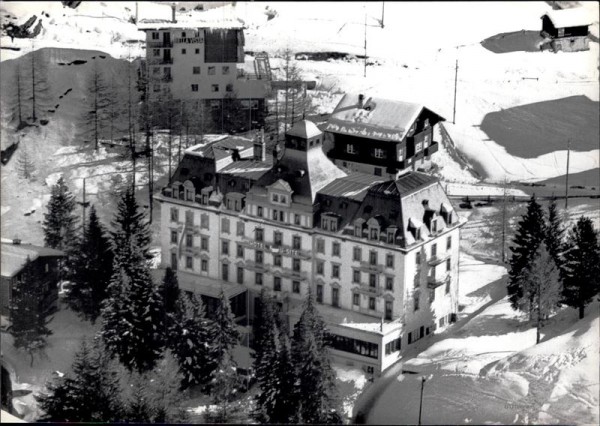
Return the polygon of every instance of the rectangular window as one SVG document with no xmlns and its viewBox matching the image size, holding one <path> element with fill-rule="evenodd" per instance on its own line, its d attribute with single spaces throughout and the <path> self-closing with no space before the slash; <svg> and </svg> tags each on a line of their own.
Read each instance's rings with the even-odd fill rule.
<svg viewBox="0 0 600 426">
<path fill-rule="evenodd" d="M 240 222 L 242 221 L 238 222 L 237 221 L 236 235 L 239 236 L 244 236 L 245 230 L 245 226 L 244 222 Z"/>
<path fill-rule="evenodd" d="M 238 258 L 244 258 L 244 248 L 241 244 L 237 244 L 237 252 L 236 254 Z"/>
<path fill-rule="evenodd" d="M 186 246 L 189 247 L 193 247 L 193 234 L 186 234 Z"/>
<path fill-rule="evenodd" d="M 193 226 L 193 219 L 194 217 L 193 212 L 188 210 L 188 211 L 185 212 L 185 222 L 188 226 L 189 225 Z"/>
<path fill-rule="evenodd" d="M 301 272 L 300 271 L 301 264 L 300 259 L 299 259 L 294 258 L 293 261 L 293 271 L 297 272 Z"/>
<path fill-rule="evenodd" d="M 195 54 L 199 54 L 200 53 L 200 49 L 199 48 L 195 48 Z"/>
<path fill-rule="evenodd" d="M 159 33 L 157 32 L 152 32 L 152 40 L 158 40 L 159 38 Z"/>
<path fill-rule="evenodd" d="M 282 245 L 283 235 L 280 231 L 274 231 L 273 236 L 273 245 L 276 247 L 278 247 Z"/>
<path fill-rule="evenodd" d="M 242 267 L 237 267 L 237 283 L 239 284 L 243 284 L 244 282 L 244 268 Z"/>
<path fill-rule="evenodd" d="M 339 307 L 339 289 L 337 288 L 332 288 L 332 306 L 337 307 Z"/>
<path fill-rule="evenodd" d="M 201 228 L 209 229 L 209 216 L 205 214 L 202 214 L 201 217 Z"/>
<path fill-rule="evenodd" d="M 436 233 L 437 231 L 437 221 L 436 219 L 432 219 L 431 222 L 431 227 L 432 233 Z"/>
<path fill-rule="evenodd" d="M 222 254 L 225 255 L 229 255 L 229 241 L 225 240 L 222 240 Z"/>
<path fill-rule="evenodd" d="M 171 267 L 173 270 L 177 270 L 178 262 L 177 253 L 171 253 Z"/>
<path fill-rule="evenodd" d="M 274 266 L 282 267 L 282 256 L 277 254 L 274 254 L 273 256 L 273 260 Z"/>
<path fill-rule="evenodd" d="M 293 236 L 292 241 L 292 248 L 296 250 L 300 250 L 301 248 L 301 237 L 299 236 Z"/>
<path fill-rule="evenodd" d="M 202 236 L 201 239 L 201 250 L 208 250 L 208 237 Z"/>
<path fill-rule="evenodd" d="M 300 293 L 300 282 L 298 281 L 292 281 L 292 291 L 295 293 Z"/>
<path fill-rule="evenodd" d="M 197 74 L 196 75 L 200 74 L 200 67 L 198 66 L 193 66 L 193 74 Z"/>
<path fill-rule="evenodd" d="M 369 300 L 369 309 L 371 310 L 375 310 L 376 308 L 376 299 L 374 297 L 370 297 Z"/>
<path fill-rule="evenodd" d="M 452 238 L 453 237 L 449 236 L 447 238 L 447 244 L 446 246 L 447 250 L 451 249 L 452 243 Z"/>
<path fill-rule="evenodd" d="M 264 230 L 261 228 L 256 228 L 255 231 L 255 240 L 259 242 L 265 241 L 264 240 Z"/>
<path fill-rule="evenodd" d="M 370 251 L 369 256 L 369 263 L 372 265 L 376 265 L 377 263 L 377 252 L 375 251 Z"/>
<path fill-rule="evenodd" d="M 179 210 L 176 208 L 171 208 L 170 211 L 170 217 L 172 222 L 178 222 L 179 220 Z"/>
<path fill-rule="evenodd" d="M 353 293 L 353 305 L 358 306 L 360 305 L 360 294 L 358 293 Z"/>
<path fill-rule="evenodd" d="M 391 301 L 386 301 L 385 304 L 385 320 L 392 320 L 393 318 L 393 302 Z"/>
<path fill-rule="evenodd" d="M 451 269 L 451 260 L 450 258 L 446 260 L 446 271 L 450 271 Z"/>
<path fill-rule="evenodd" d="M 228 75 L 230 71 L 230 67 L 228 66 L 223 66 L 222 69 L 222 74 L 224 75 Z"/>
<path fill-rule="evenodd" d="M 386 277 L 386 290 L 393 291 L 393 277 L 388 277 L 390 276 Z"/>
<path fill-rule="evenodd" d="M 262 251 L 257 250 L 255 253 L 255 262 L 258 264 L 263 264 L 264 254 Z"/>
<path fill-rule="evenodd" d="M 229 84 L 226 85 L 226 92 L 233 92 L 233 85 L 229 83 Z"/>
<path fill-rule="evenodd" d="M 316 273 L 319 275 L 324 275 L 324 261 L 317 261 L 316 268 Z"/>
<path fill-rule="evenodd" d="M 259 272 L 256 272 L 255 275 L 255 284 L 258 285 L 262 285 L 263 283 L 263 274 Z"/>
<path fill-rule="evenodd" d="M 208 261 L 206 259 L 202 259 L 201 262 L 201 271 L 204 272 L 208 272 Z"/>
<path fill-rule="evenodd" d="M 193 92 L 197 92 L 199 91 L 199 87 L 198 84 L 191 84 L 191 91 Z"/>
<path fill-rule="evenodd" d="M 272 220 L 277 220 L 278 216 L 278 211 L 274 209 L 272 211 Z"/>
<path fill-rule="evenodd" d="M 378 167 L 375 167 L 374 170 L 374 175 L 378 176 L 382 176 L 382 169 Z"/>
<path fill-rule="evenodd" d="M 281 290 L 281 277 L 276 277 L 278 276 L 274 277 L 274 291 L 280 292 Z"/>
<path fill-rule="evenodd" d="M 391 268 L 395 267 L 394 266 L 394 255 L 392 254 L 387 254 L 386 257 L 386 267 Z"/>
<path fill-rule="evenodd" d="M 222 224 L 221 222 L 222 232 L 228 234 L 229 234 L 230 230 L 230 222 L 229 218 L 222 218 Z"/>
<path fill-rule="evenodd" d="M 320 284 L 318 284 L 316 288 L 316 301 L 319 303 L 323 303 L 323 286 Z"/>
<path fill-rule="evenodd" d="M 417 252 L 415 257 L 416 261 L 416 265 L 420 265 L 421 263 L 421 253 L 419 252 Z"/>
<path fill-rule="evenodd" d="M 219 86 L 218 84 L 214 84 L 212 85 L 211 86 L 211 91 L 214 92 L 219 92 Z"/>
<path fill-rule="evenodd" d="M 415 292 L 414 295 L 414 304 L 413 309 L 414 311 L 418 311 L 419 309 L 419 305 L 420 299 L 419 301 L 420 296 L 419 292 Z"/>
<path fill-rule="evenodd" d="M 321 253 L 324 254 L 325 252 L 325 241 L 322 239 L 317 239 L 316 244 L 317 244 L 317 248 L 316 246 L 317 253 Z"/>
<path fill-rule="evenodd" d="M 262 206 L 257 206 L 257 216 L 259 217 L 263 217 L 263 210 Z"/>
<path fill-rule="evenodd" d="M 185 259 L 185 267 L 188 269 L 192 269 L 193 267 L 193 260 L 192 256 L 186 256 Z"/>
<path fill-rule="evenodd" d="M 153 56 L 160 56 L 160 49 L 153 49 Z"/>
<path fill-rule="evenodd" d="M 436 257 L 437 253 L 437 245 L 435 242 L 431 247 L 431 256 L 432 258 Z"/>
<path fill-rule="evenodd" d="M 450 286 L 451 280 L 449 277 L 446 281 L 445 288 L 445 294 L 449 294 L 450 292 Z"/>
<path fill-rule="evenodd" d="M 334 264 L 333 266 L 332 264 L 332 278 L 340 279 L 340 265 L 338 265 Z"/>
<path fill-rule="evenodd" d="M 300 217 L 301 219 L 301 215 L 297 214 L 294 214 L 294 224 L 299 226 L 301 224 Z"/>
<path fill-rule="evenodd" d="M 214 66 L 209 66 L 208 69 L 208 75 L 215 75 L 216 73 L 216 67 Z"/>
<path fill-rule="evenodd" d="M 362 251 L 360 247 L 354 247 L 353 250 L 353 260 L 356 261 L 361 261 L 362 259 Z"/>
<path fill-rule="evenodd" d="M 332 245 L 332 256 L 335 256 L 340 257 L 340 253 L 341 251 L 340 247 L 341 247 L 339 242 L 333 242 Z"/>
<path fill-rule="evenodd" d="M 178 232 L 176 230 L 172 230 L 171 233 L 171 243 L 173 244 L 177 244 L 178 240 Z"/>
<path fill-rule="evenodd" d="M 361 272 L 359 270 L 353 269 L 353 283 L 360 283 L 361 276 Z"/>
<path fill-rule="evenodd" d="M 378 359 L 378 349 L 379 347 L 377 343 L 372 343 L 347 337 L 336 335 L 332 335 L 331 344 L 332 348 L 342 351 L 356 354 L 375 359 Z M 373 373 L 367 369 L 368 374 Z"/>
<path fill-rule="evenodd" d="M 369 274 L 369 286 L 372 288 L 376 288 L 377 284 L 377 275 L 375 274 Z"/>
<path fill-rule="evenodd" d="M 380 159 L 385 158 L 385 153 L 383 149 L 379 148 L 375 148 L 373 152 L 375 158 L 376 158 Z"/>
</svg>

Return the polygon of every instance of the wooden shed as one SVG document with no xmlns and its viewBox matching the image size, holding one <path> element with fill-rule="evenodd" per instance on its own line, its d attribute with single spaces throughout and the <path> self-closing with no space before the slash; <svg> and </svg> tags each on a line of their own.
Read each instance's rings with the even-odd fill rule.
<svg viewBox="0 0 600 426">
<path fill-rule="evenodd" d="M 581 8 L 573 8 L 569 9 L 555 10 L 550 11 L 542 16 L 542 26 L 541 35 L 548 39 L 545 45 L 555 51 L 566 51 L 571 52 L 585 50 L 589 50 L 589 26 L 591 23 L 591 17 L 585 9 Z"/>
</svg>

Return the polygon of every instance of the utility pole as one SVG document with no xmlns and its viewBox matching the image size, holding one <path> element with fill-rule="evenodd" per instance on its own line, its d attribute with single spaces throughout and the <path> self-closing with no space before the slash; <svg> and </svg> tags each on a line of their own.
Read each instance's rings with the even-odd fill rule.
<svg viewBox="0 0 600 426">
<path fill-rule="evenodd" d="M 455 79 L 454 94 L 453 113 L 453 124 L 455 124 L 456 109 L 457 89 L 457 83 L 458 63 L 458 56 L 456 60 L 455 71 Z M 457 51 L 458 53 L 458 49 L 457 47 Z"/>
<path fill-rule="evenodd" d="M 506 189 L 507 181 L 505 177 L 503 188 L 503 196 L 502 219 L 502 242 L 501 253 L 502 263 L 504 264 L 506 260 L 505 250 L 506 230 Z"/>
<path fill-rule="evenodd" d="M 31 62 L 32 74 L 32 118 L 34 122 L 35 122 L 37 118 L 36 115 L 36 98 L 35 93 L 36 95 L 35 80 L 35 54 L 33 40 L 32 42 Z"/>
<path fill-rule="evenodd" d="M 422 376 L 421 379 L 421 385 L 420 402 L 419 413 L 418 424 L 419 426 L 423 423 L 421 423 L 422 413 L 423 393 L 424 388 L 424 384 L 426 381 L 427 380 L 425 376 Z"/>
<path fill-rule="evenodd" d="M 83 180 L 83 189 L 82 202 L 78 203 L 82 206 L 82 220 L 83 234 L 85 237 L 85 229 L 86 209 L 89 205 L 89 202 L 86 201 L 86 178 L 82 178 Z"/>
<path fill-rule="evenodd" d="M 569 171 L 570 151 L 570 139 L 568 139 L 567 154 L 566 178 L 566 182 L 565 201 L 565 214 L 566 214 L 568 206 L 568 197 L 569 185 L 568 181 L 569 177 Z"/>
<path fill-rule="evenodd" d="M 384 27 L 384 9 L 385 3 L 386 2 L 382 1 L 382 11 L 381 26 L 382 30 Z"/>
<path fill-rule="evenodd" d="M 363 76 L 366 77 L 367 57 L 367 18 L 366 9 L 365 11 L 364 30 L 364 72 Z"/>
</svg>

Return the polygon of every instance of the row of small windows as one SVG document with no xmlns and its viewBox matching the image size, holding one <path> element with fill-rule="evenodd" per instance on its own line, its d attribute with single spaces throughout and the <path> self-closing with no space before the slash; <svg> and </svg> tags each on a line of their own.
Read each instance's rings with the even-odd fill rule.
<svg viewBox="0 0 600 426">
<path fill-rule="evenodd" d="M 211 84 L 211 92 L 216 93 L 220 91 L 220 85 L 218 84 Z M 191 91 L 194 92 L 198 92 L 199 90 L 199 84 L 191 84 Z M 225 88 L 226 93 L 227 92 L 233 92 L 233 84 L 227 84 Z M 211 104 L 211 108 L 216 108 L 220 107 L 220 103 L 216 104 Z"/>
<path fill-rule="evenodd" d="M 385 150 L 381 148 L 373 148 L 373 149 L 369 151 L 371 156 L 377 159 L 383 159 L 387 158 L 387 154 Z M 356 145 L 352 144 L 347 144 L 346 147 L 346 152 L 349 154 L 358 154 L 359 150 L 357 149 Z"/>
<path fill-rule="evenodd" d="M 279 210 L 275 209 L 271 209 L 271 219 L 275 221 L 286 222 L 286 216 L 284 211 Z M 301 225 L 301 221 L 302 215 L 295 213 L 290 213 L 291 217 L 293 220 L 293 224 L 299 226 Z M 261 206 L 257 206 L 256 215 L 257 217 L 266 218 L 265 209 Z"/>
</svg>

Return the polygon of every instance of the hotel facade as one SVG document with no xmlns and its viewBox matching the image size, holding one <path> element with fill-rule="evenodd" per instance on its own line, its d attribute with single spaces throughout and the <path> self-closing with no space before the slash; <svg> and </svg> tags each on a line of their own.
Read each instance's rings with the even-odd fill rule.
<svg viewBox="0 0 600 426">
<path fill-rule="evenodd" d="M 292 326 L 300 316 L 303 302 L 311 291 L 333 337 L 331 352 L 335 362 L 362 368 L 369 373 L 379 374 L 400 359 L 404 348 L 455 321 L 458 310 L 458 266 L 460 229 L 464 222 L 458 217 L 437 178 L 412 170 L 395 179 L 357 172 L 344 172 L 323 153 L 324 134 L 310 121 L 301 121 L 287 132 L 282 157 L 276 160 L 265 152 L 264 138 L 251 139 L 229 136 L 189 148 L 169 184 L 155 197 L 161 204 L 161 228 L 162 268 L 177 268 L 180 288 L 202 295 L 211 307 L 222 290 L 230 298 L 236 317 L 253 318 L 261 290 L 266 289 L 277 301 Z"/>
</svg>

